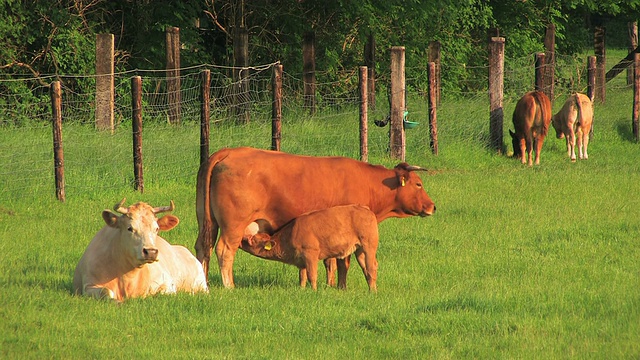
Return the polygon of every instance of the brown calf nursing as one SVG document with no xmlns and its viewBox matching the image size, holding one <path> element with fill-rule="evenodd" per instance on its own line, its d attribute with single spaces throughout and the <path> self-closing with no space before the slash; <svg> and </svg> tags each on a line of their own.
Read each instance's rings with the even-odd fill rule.
<svg viewBox="0 0 640 360">
<path fill-rule="evenodd" d="M 358 205 L 345 205 L 320 210 L 301 215 L 290 222 L 271 236 L 266 233 L 258 232 L 258 227 L 256 223 L 252 223 L 245 231 L 245 236 L 240 244 L 242 249 L 256 256 L 297 266 L 300 270 L 299 274 L 300 285 L 304 287 L 308 278 L 313 290 L 317 289 L 317 275 L 318 261 L 330 258 L 345 258 L 354 253 L 368 283 L 370 291 L 376 291 L 377 271 L 378 264 L 376 258 L 376 253 L 379 239 L 376 215 L 366 207 Z"/>
</svg>

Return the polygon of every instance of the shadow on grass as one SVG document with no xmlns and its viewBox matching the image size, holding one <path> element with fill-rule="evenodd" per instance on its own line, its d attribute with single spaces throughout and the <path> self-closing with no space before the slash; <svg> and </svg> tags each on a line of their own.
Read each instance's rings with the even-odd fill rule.
<svg viewBox="0 0 640 360">
<path fill-rule="evenodd" d="M 632 131 L 631 124 L 626 124 L 621 122 L 617 124 L 617 132 L 620 138 L 625 141 L 635 143 L 636 141 L 633 135 Z"/>
</svg>

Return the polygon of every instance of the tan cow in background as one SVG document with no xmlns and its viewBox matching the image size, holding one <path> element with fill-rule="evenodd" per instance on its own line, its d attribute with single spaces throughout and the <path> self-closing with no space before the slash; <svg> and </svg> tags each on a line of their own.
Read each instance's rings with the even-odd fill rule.
<svg viewBox="0 0 640 360">
<path fill-rule="evenodd" d="M 577 135 L 580 159 L 588 159 L 588 155 L 587 150 L 593 122 L 593 106 L 591 101 L 587 95 L 579 93 L 575 93 L 568 97 L 561 110 L 553 116 L 552 123 L 558 139 L 565 138 L 566 142 L 568 155 L 572 161 L 576 161 L 576 155 L 575 148 Z"/>
<path fill-rule="evenodd" d="M 337 258 L 341 259 L 349 256 L 354 252 L 369 286 L 370 291 L 376 291 L 377 271 L 378 266 L 376 255 L 379 239 L 377 220 L 375 215 L 368 207 L 357 205 L 344 205 L 311 212 L 299 216 L 284 226 L 271 236 L 263 232 L 259 232 L 259 225 L 255 222 L 250 224 L 245 230 L 245 235 L 241 243 L 242 249 L 256 256 L 297 266 L 300 270 L 299 274 L 300 286 L 304 287 L 308 278 L 313 289 L 317 290 L 317 279 L 318 261 L 330 258 Z M 341 285 L 346 286 L 346 279 Z"/>
<path fill-rule="evenodd" d="M 551 122 L 552 113 L 550 100 L 544 93 L 537 91 L 527 92 L 517 103 L 512 118 L 515 132 L 509 131 L 512 138 L 514 157 L 519 157 L 523 164 L 527 163 L 527 157 L 529 166 L 533 166 L 533 158 L 532 153 L 535 146 L 535 164 L 538 165 L 540 161 L 540 155 L 544 140 L 548 132 L 549 123 Z"/>
<path fill-rule="evenodd" d="M 158 235 L 158 231 L 165 231 L 174 228 L 180 221 L 175 215 L 166 215 L 157 219 L 156 214 L 174 210 L 174 204 L 171 200 L 171 206 L 154 208 L 142 201 L 127 208 L 123 207 L 125 198 L 113 209 L 123 215 L 118 215 L 108 210 L 102 211 L 102 217 L 106 224 L 94 237 L 87 247 L 76 268 L 73 282 L 74 292 L 79 295 L 110 299 L 120 302 L 128 298 L 143 297 L 159 293 L 174 293 L 178 291 L 195 292 L 208 292 L 205 276 L 201 264 L 187 248 L 177 245 L 172 245 Z"/>
</svg>

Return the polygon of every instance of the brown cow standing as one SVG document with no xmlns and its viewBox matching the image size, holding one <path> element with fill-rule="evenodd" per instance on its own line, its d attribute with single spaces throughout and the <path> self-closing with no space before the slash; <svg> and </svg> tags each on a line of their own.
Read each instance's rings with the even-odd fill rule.
<svg viewBox="0 0 640 360">
<path fill-rule="evenodd" d="M 316 211 L 299 216 L 280 229 L 272 236 L 265 233 L 258 233 L 243 239 L 241 245 L 242 249 L 256 256 L 297 266 L 300 270 L 299 276 L 300 286 L 304 288 L 308 278 L 313 289 L 317 290 L 317 279 L 318 261 L 330 258 L 345 258 L 355 252 L 358 262 L 362 269 L 370 291 L 376 291 L 377 271 L 378 264 L 376 258 L 379 237 L 377 220 L 374 214 L 366 207 L 358 205 L 343 205 Z"/>
<path fill-rule="evenodd" d="M 302 214 L 340 205 L 355 204 L 368 206 L 380 222 L 390 217 L 428 216 L 435 212 L 436 207 L 425 191 L 421 180 L 415 171 L 424 169 L 404 163 L 398 164 L 393 170 L 343 157 L 324 157 L 302 156 L 245 147 L 219 150 L 200 166 L 197 183 L 196 209 L 199 226 L 199 234 L 195 245 L 197 257 L 207 274 L 212 249 L 219 229 L 221 234 L 215 248 L 224 287 L 234 287 L 232 269 L 235 255 L 241 244 L 245 228 L 258 219 L 264 219 L 266 231 L 270 234 Z M 339 269 L 339 283 L 346 280 L 346 269 Z M 329 283 L 333 276 L 334 268 L 327 271 Z"/>
<path fill-rule="evenodd" d="M 553 116 L 552 123 L 558 139 L 566 138 L 567 150 L 568 155 L 572 161 L 576 161 L 575 147 L 577 134 L 580 159 L 588 159 L 588 155 L 587 151 L 593 120 L 593 106 L 591 101 L 588 96 L 580 93 L 575 93 L 568 98 L 560 111 Z"/>
<path fill-rule="evenodd" d="M 529 166 L 533 166 L 533 158 L 532 153 L 535 146 L 535 164 L 538 165 L 540 161 L 540 155 L 544 140 L 547 134 L 552 113 L 550 100 L 543 92 L 533 91 L 525 94 L 517 103 L 512 118 L 515 132 L 509 131 L 511 135 L 515 157 L 519 157 L 524 165 L 528 161 Z"/>
</svg>

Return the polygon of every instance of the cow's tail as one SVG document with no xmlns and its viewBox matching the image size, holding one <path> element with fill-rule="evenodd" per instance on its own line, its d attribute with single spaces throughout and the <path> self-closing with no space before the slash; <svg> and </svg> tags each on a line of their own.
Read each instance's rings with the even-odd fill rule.
<svg viewBox="0 0 640 360">
<path fill-rule="evenodd" d="M 212 173 L 214 167 L 228 156 L 228 151 L 218 151 L 205 162 L 200 165 L 197 180 L 196 211 L 199 228 L 198 238 L 195 245 L 196 255 L 198 259 L 203 265 L 206 277 L 208 271 L 208 264 L 218 231 L 218 224 L 215 218 L 215 214 L 211 214 L 211 197 L 210 190 Z"/>
<path fill-rule="evenodd" d="M 546 121 L 551 119 L 551 113 L 550 102 L 544 93 L 537 91 L 536 90 L 533 94 L 537 109 L 537 113 L 540 118 L 542 126 L 541 127 L 541 135 L 546 137 L 547 135 L 550 121 Z"/>
<path fill-rule="evenodd" d="M 573 97 L 577 111 L 577 117 L 575 125 L 574 123 L 575 128 L 576 128 L 580 127 L 582 118 L 583 116 L 583 111 L 581 103 L 581 100 L 578 94 L 572 94 Z"/>
</svg>

